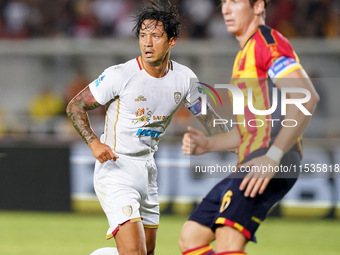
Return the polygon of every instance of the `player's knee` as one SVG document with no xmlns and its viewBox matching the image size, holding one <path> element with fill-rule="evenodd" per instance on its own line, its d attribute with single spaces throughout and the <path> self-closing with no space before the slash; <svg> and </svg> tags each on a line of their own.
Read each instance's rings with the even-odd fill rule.
<svg viewBox="0 0 340 255">
<path fill-rule="evenodd" d="M 148 255 L 154 255 L 155 254 L 155 250 L 149 251 L 148 249 L 147 254 Z"/>
<path fill-rule="evenodd" d="M 189 250 L 186 248 L 186 244 L 184 238 L 181 236 L 179 240 L 178 239 L 178 244 L 181 251 L 182 252 L 187 251 L 185 250 Z"/>
<path fill-rule="evenodd" d="M 148 243 L 147 246 L 147 255 L 154 255 L 155 253 L 155 245 L 156 247 L 155 243 L 150 243 L 152 244 Z"/>
<path fill-rule="evenodd" d="M 155 229 L 147 229 L 146 227 L 145 231 L 146 237 L 146 245 L 147 255 L 153 255 L 155 253 L 156 241 L 156 236 L 157 230 Z"/>
<path fill-rule="evenodd" d="M 183 252 L 196 247 L 197 246 L 193 237 L 192 233 L 189 231 L 184 227 L 181 232 L 180 239 L 179 237 L 178 243 L 181 251 Z"/>
<path fill-rule="evenodd" d="M 244 251 L 246 245 L 248 241 L 242 233 L 236 229 L 228 226 L 221 226 L 216 229 L 216 243 L 215 247 L 216 251 L 220 252 L 231 251 Z"/>
<path fill-rule="evenodd" d="M 214 232 L 209 228 L 198 223 L 193 221 L 187 221 L 184 225 L 181 231 L 181 233 L 179 241 L 179 246 L 182 252 L 199 247 L 200 246 L 207 245 L 211 243 L 215 238 L 214 236 Z"/>
</svg>

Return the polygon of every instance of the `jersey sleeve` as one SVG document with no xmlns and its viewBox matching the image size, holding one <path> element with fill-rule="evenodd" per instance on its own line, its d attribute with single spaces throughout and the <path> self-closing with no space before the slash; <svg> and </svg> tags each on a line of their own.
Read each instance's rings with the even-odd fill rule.
<svg viewBox="0 0 340 255">
<path fill-rule="evenodd" d="M 104 105 L 112 99 L 117 96 L 119 96 L 119 91 L 120 93 L 123 83 L 121 65 L 117 65 L 106 69 L 98 78 L 89 84 L 89 87 L 96 101 L 102 105 Z"/>
<path fill-rule="evenodd" d="M 302 69 L 299 59 L 288 40 L 275 30 L 267 27 L 261 27 L 261 34 L 263 39 L 263 43 L 258 50 L 261 51 L 262 58 L 263 68 L 267 73 L 268 77 L 275 83 L 278 79 L 283 77 L 295 70 Z"/>
</svg>

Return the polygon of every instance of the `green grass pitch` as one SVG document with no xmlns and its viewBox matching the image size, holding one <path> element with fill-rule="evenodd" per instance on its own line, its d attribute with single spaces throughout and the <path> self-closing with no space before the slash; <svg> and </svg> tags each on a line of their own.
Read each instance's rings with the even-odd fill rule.
<svg viewBox="0 0 340 255">
<path fill-rule="evenodd" d="M 113 240 L 106 241 L 105 236 L 108 225 L 104 214 L 58 213 L 18 212 L 0 211 L 0 255 L 87 255 L 97 248 L 116 245 Z M 277 219 L 269 218 L 262 225 L 257 234 L 259 244 L 248 244 L 248 255 L 321 255 L 340 255 L 340 245 L 338 240 L 340 235 L 340 220 L 324 220 L 312 218 L 283 218 Z M 156 254 L 161 255 L 171 255 L 180 254 L 177 244 L 181 227 L 186 220 L 185 216 L 162 216 L 158 233 Z"/>
</svg>

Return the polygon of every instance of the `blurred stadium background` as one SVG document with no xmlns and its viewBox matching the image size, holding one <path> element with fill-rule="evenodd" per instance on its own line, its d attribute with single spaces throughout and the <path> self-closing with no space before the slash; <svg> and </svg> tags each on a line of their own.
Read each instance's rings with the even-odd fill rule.
<svg viewBox="0 0 340 255">
<path fill-rule="evenodd" d="M 70 99 L 109 66 L 124 62 L 139 55 L 138 41 L 131 31 L 133 25 L 131 16 L 141 0 L 0 0 L 0 220 L 1 236 L 0 247 L 0 254 L 65 254 L 67 246 L 75 254 L 81 254 L 109 244 L 99 242 L 106 231 L 106 221 L 94 194 L 92 180 L 94 161 L 89 150 L 73 129 L 65 115 L 65 106 Z M 304 164 L 340 164 L 340 89 L 340 0 L 272 0 L 267 11 L 267 24 L 289 38 L 303 65 L 310 76 L 321 98 L 318 108 L 304 134 Z M 339 208 L 340 188 L 339 173 L 319 175 L 311 174 L 301 176 L 294 188 L 278 206 L 271 212 L 271 216 L 281 217 L 280 222 L 270 219 L 259 234 L 264 236 L 264 245 L 271 245 L 270 223 L 275 233 L 280 229 L 280 240 L 290 242 L 289 237 L 293 234 L 284 226 L 295 226 L 299 245 L 293 246 L 296 254 L 300 254 L 298 247 L 305 249 L 318 241 L 326 243 L 327 247 L 336 248 L 330 240 L 339 234 Z M 156 155 L 159 171 L 159 192 L 163 215 L 165 226 L 160 232 L 158 254 L 178 254 L 176 241 L 182 224 L 194 207 L 212 186 L 220 180 L 213 178 L 198 178 L 188 171 L 190 159 L 181 155 L 181 138 L 190 122 L 190 112 L 182 107 L 177 113 L 164 138 Z M 174 0 L 179 6 L 184 25 L 181 37 L 171 54 L 173 60 L 189 66 L 199 77 L 201 81 L 210 84 L 229 83 L 234 58 L 239 50 L 236 40 L 227 33 L 218 7 L 220 0 Z M 57 244 L 65 249 L 50 251 L 42 249 L 41 245 L 50 247 L 52 238 L 45 242 L 39 239 L 50 235 L 49 229 L 63 233 L 63 226 L 72 229 L 89 243 L 98 241 L 97 245 L 81 252 L 82 242 L 66 245 L 68 239 L 56 240 Z M 104 109 L 91 112 L 91 123 L 97 134 L 103 131 Z M 33 234 L 42 231 L 36 243 L 32 240 L 23 243 L 13 238 L 25 232 Z M 213 155 L 218 162 L 233 164 L 236 159 L 234 155 L 222 153 Z M 230 108 L 216 108 L 220 116 L 230 119 Z M 262 246 L 256 254 L 274 254 L 268 246 Z M 321 246 L 308 250 L 308 254 L 317 254 Z M 299 225 L 303 230 L 307 226 L 315 226 L 300 234 Z M 315 231 L 316 237 L 304 236 Z M 336 250 L 323 254 L 339 254 Z M 173 239 L 166 236 L 173 232 Z M 301 218 L 313 218 L 309 222 Z M 176 222 L 175 230 L 171 222 Z M 326 226 L 322 230 L 317 226 Z M 36 211 L 47 211 L 42 214 Z"/>
</svg>

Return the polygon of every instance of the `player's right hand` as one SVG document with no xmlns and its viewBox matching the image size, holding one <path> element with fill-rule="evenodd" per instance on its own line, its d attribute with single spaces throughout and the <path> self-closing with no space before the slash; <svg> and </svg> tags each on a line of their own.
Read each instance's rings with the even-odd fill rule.
<svg viewBox="0 0 340 255">
<path fill-rule="evenodd" d="M 182 140 L 182 148 L 183 154 L 188 155 L 199 155 L 203 154 L 207 152 L 207 148 L 208 140 L 204 134 L 204 133 L 196 129 L 189 126 L 187 130 L 191 133 L 185 133 Z"/>
<path fill-rule="evenodd" d="M 98 139 L 96 140 L 95 140 L 90 144 L 89 145 L 92 151 L 92 155 L 101 163 L 103 163 L 109 160 L 111 160 L 115 161 L 119 158 L 112 150 L 108 145 L 101 143 Z"/>
</svg>

